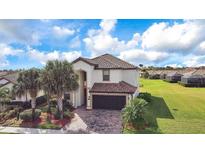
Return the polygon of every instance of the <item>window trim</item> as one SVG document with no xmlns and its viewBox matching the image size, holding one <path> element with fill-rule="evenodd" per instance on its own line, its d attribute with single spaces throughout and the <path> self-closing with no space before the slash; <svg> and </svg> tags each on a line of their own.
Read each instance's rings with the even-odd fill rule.
<svg viewBox="0 0 205 154">
<path fill-rule="evenodd" d="M 110 70 L 108 69 L 103 69 L 102 72 L 103 77 L 103 81 L 110 81 Z M 105 73 L 103 72 L 108 71 L 108 75 L 103 74 Z M 107 78 L 106 79 L 106 77 L 107 77 Z"/>
</svg>

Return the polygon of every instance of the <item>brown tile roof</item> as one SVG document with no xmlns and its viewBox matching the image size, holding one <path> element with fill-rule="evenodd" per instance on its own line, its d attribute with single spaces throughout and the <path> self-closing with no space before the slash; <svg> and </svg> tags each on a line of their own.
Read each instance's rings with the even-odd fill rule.
<svg viewBox="0 0 205 154">
<path fill-rule="evenodd" d="M 94 83 L 93 87 L 91 88 L 90 92 L 103 93 L 128 93 L 132 94 L 136 91 L 137 87 L 135 87 L 123 81 L 122 81 L 118 83 Z"/>
<path fill-rule="evenodd" d="M 109 54 L 106 54 L 99 56 L 92 59 L 84 58 L 81 57 L 72 62 L 74 63 L 80 60 L 81 60 L 91 65 L 95 66 L 96 69 L 137 69 L 137 67 L 127 62 L 120 59 Z"/>
<path fill-rule="evenodd" d="M 17 82 L 18 74 L 20 73 L 12 73 L 8 74 L 4 76 L 0 77 L 2 79 L 4 79 L 14 84 Z"/>
<path fill-rule="evenodd" d="M 7 72 L 2 71 L 1 73 L 0 71 L 0 77 L 5 75 L 9 73 Z"/>
<path fill-rule="evenodd" d="M 205 75 L 205 69 L 201 68 L 199 69 L 198 69 L 192 74 L 197 75 Z"/>
</svg>

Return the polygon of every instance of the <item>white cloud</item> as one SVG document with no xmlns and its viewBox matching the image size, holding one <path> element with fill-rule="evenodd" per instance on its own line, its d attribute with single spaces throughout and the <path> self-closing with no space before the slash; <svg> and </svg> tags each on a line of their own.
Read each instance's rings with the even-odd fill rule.
<svg viewBox="0 0 205 154">
<path fill-rule="evenodd" d="M 31 49 L 31 47 L 27 53 L 29 57 L 30 58 L 39 62 L 44 65 L 45 65 L 48 60 L 69 60 L 67 61 L 71 62 L 81 56 L 81 52 L 77 51 L 61 52 L 59 51 L 45 52 L 34 49 Z"/>
<path fill-rule="evenodd" d="M 85 42 L 86 47 L 90 52 L 91 50 L 91 57 L 96 56 L 107 52 L 111 52 L 115 54 L 121 52 L 119 51 L 127 50 L 133 48 L 137 46 L 140 38 L 140 36 L 138 33 L 134 34 L 132 39 L 130 41 L 126 42 L 123 40 L 122 41 L 117 38 L 118 37 L 113 37 L 111 34 L 111 30 L 113 30 L 114 29 L 117 22 L 116 20 L 102 20 L 100 24 L 101 29 L 95 30 L 92 29 L 88 31 L 88 37 L 82 40 Z"/>
<path fill-rule="evenodd" d="M 80 57 L 82 55 L 81 52 L 77 51 L 73 51 L 69 52 L 62 52 L 62 56 L 61 54 L 62 58 L 63 59 L 64 59 L 70 62 L 71 62 L 76 59 Z"/>
<path fill-rule="evenodd" d="M 39 35 L 38 33 L 33 31 L 33 29 L 29 27 L 25 24 L 23 20 L 0 20 L 0 40 L 1 42 L 12 43 L 14 42 L 34 45 L 39 44 Z"/>
<path fill-rule="evenodd" d="M 2 44 L 1 42 L 0 47 L 0 67 L 8 66 L 9 65 L 9 61 L 7 60 L 7 56 L 17 56 L 21 55 L 24 51 L 19 49 L 15 49 L 10 46 L 6 45 L 8 44 Z"/>
<path fill-rule="evenodd" d="M 197 55 L 204 55 L 205 53 L 205 41 L 202 42 L 196 47 L 195 52 Z"/>
<path fill-rule="evenodd" d="M 75 31 L 64 27 L 54 26 L 53 28 L 53 32 L 57 37 L 61 37 L 70 36 L 74 34 L 75 32 Z"/>
<path fill-rule="evenodd" d="M 131 50 L 120 52 L 119 58 L 120 58 L 127 61 L 137 65 L 142 63 L 143 64 L 153 64 L 164 60 L 169 56 L 168 54 L 164 52 L 152 51 L 146 51 L 139 49 L 134 49 L 132 50 Z"/>
<path fill-rule="evenodd" d="M 102 28 L 103 32 L 107 32 L 108 33 L 112 30 L 113 30 L 117 22 L 118 21 L 114 19 L 112 20 L 105 20 L 105 19 L 101 21 L 100 26 Z"/>
<path fill-rule="evenodd" d="M 142 47 L 146 49 L 156 50 L 170 52 L 180 52 L 184 54 L 187 54 L 191 52 L 201 41 L 205 39 L 205 30 L 204 32 L 205 26 L 205 22 L 200 20 L 187 20 L 182 23 L 173 23 L 175 24 L 171 25 L 168 23 L 163 22 L 159 23 L 156 23 L 151 26 L 143 33 L 142 38 Z"/>
<path fill-rule="evenodd" d="M 193 55 L 190 55 L 186 56 L 182 62 L 185 66 L 192 67 L 205 66 L 205 56 L 204 55 L 200 56 Z"/>
<path fill-rule="evenodd" d="M 79 48 L 81 46 L 81 42 L 79 36 L 74 37 L 70 42 L 69 45 L 70 48 Z"/>
</svg>

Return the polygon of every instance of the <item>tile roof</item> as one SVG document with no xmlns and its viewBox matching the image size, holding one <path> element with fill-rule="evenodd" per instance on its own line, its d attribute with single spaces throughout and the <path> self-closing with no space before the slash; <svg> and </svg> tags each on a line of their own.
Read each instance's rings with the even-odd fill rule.
<svg viewBox="0 0 205 154">
<path fill-rule="evenodd" d="M 205 69 L 200 69 L 202 68 L 198 69 L 192 74 L 197 75 L 205 75 Z"/>
<path fill-rule="evenodd" d="M 132 94 L 135 93 L 135 92 L 137 88 L 138 87 L 135 87 L 123 81 L 122 81 L 118 83 L 94 83 L 93 87 L 91 88 L 90 92 L 103 93 L 128 93 Z"/>
<path fill-rule="evenodd" d="M 3 78 L 10 82 L 14 84 L 17 82 L 18 74 L 20 73 L 12 73 L 8 74 L 0 78 Z"/>
<path fill-rule="evenodd" d="M 99 56 L 92 59 L 84 58 L 81 57 L 72 62 L 74 63 L 80 60 L 81 60 L 91 65 L 95 66 L 96 69 L 137 69 L 137 67 L 127 62 L 120 59 L 109 54 L 106 54 Z"/>
<path fill-rule="evenodd" d="M 5 71 L 1 71 L 3 72 L 0 72 L 0 77 L 5 75 L 9 73 Z"/>
</svg>

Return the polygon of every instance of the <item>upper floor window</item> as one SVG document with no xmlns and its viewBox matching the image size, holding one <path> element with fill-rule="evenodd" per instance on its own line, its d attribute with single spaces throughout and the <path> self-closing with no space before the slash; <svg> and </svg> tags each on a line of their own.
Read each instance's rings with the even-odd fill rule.
<svg viewBox="0 0 205 154">
<path fill-rule="evenodd" d="M 103 81 L 109 81 L 110 79 L 110 71 L 108 70 L 103 70 Z"/>
</svg>

